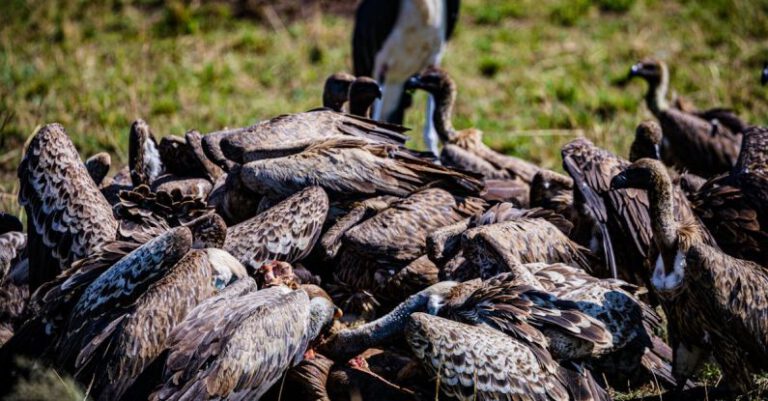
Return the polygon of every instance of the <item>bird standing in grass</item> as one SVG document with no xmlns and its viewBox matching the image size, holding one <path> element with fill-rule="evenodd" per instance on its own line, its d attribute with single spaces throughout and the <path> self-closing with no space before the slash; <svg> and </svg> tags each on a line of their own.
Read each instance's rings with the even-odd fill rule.
<svg viewBox="0 0 768 401">
<path fill-rule="evenodd" d="M 352 44 L 354 72 L 355 76 L 370 76 L 377 80 L 383 87 L 382 101 L 375 103 L 373 118 L 399 124 L 403 121 L 404 110 L 411 105 L 411 97 L 404 92 L 404 86 L 409 77 L 430 65 L 439 65 L 447 42 L 452 34 L 458 19 L 460 0 L 363 0 L 357 8 Z M 427 147 L 433 154 L 438 155 L 438 137 L 430 117 L 433 113 L 434 101 L 430 96 L 427 106 L 424 139 Z"/>
</svg>

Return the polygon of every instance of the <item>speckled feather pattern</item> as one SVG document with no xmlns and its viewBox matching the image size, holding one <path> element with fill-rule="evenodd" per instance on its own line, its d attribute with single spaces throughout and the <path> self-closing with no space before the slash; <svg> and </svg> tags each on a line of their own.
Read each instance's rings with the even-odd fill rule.
<svg viewBox="0 0 768 401">
<path fill-rule="evenodd" d="M 30 256 L 30 284 L 33 289 L 56 276 L 60 270 L 69 266 L 72 262 L 93 252 L 97 246 L 115 238 L 117 226 L 110 206 L 88 173 L 77 152 L 62 126 L 58 124 L 49 124 L 40 129 L 32 140 L 18 169 L 20 183 L 19 203 L 24 206 L 28 217 L 28 228 Z"/>
<path fill-rule="evenodd" d="M 214 293 L 212 270 L 205 251 L 191 250 L 180 261 L 165 271 L 163 277 L 150 287 L 129 307 L 124 310 L 124 314 L 118 317 L 120 323 L 110 326 L 96 337 L 79 353 L 77 367 L 79 380 L 90 383 L 92 375 L 94 379 L 91 393 L 98 399 L 118 399 L 133 382 L 136 378 L 165 348 L 165 342 L 173 328 L 184 319 L 187 313 L 201 301 Z"/>
<path fill-rule="evenodd" d="M 569 400 L 569 394 L 558 374 L 558 366 L 546 351 L 526 345 L 491 328 L 480 326 L 471 326 L 422 313 L 414 313 L 406 329 L 406 337 L 411 350 L 433 376 L 439 380 L 441 390 L 447 395 L 463 400 Z"/>
<path fill-rule="evenodd" d="M 370 256 L 395 262 L 408 262 L 424 254 L 426 250 L 426 238 L 430 231 L 456 222 L 482 212 L 486 203 L 478 198 L 455 197 L 445 190 L 437 188 L 431 188 L 416 193 L 402 200 L 394 202 L 388 207 L 371 218 L 352 228 L 345 235 L 343 241 L 344 246 L 353 248 Z"/>
<path fill-rule="evenodd" d="M 154 283 L 158 280 L 188 252 L 192 244 L 192 233 L 185 227 L 178 227 L 167 232 L 133 251 L 103 273 L 88 286 L 74 307 L 70 315 L 67 331 L 59 346 L 59 362 L 65 366 L 69 366 L 81 350 L 108 325 L 121 315 L 124 308 L 133 303 Z"/>
<path fill-rule="evenodd" d="M 265 290 L 247 293 L 230 299 L 221 305 L 216 305 L 206 302 L 190 313 L 190 317 L 175 330 L 168 343 L 171 349 L 165 372 L 165 384 L 150 398 L 156 400 L 197 399 L 218 399 L 241 400 L 258 399 L 276 382 L 289 367 L 299 362 L 310 340 L 308 336 L 309 299 L 304 291 L 291 291 L 284 287 L 273 287 Z M 212 343 L 216 344 L 212 349 L 197 348 Z M 227 314 L 226 319 L 217 315 Z M 207 308 L 206 312 L 198 311 Z"/>
<path fill-rule="evenodd" d="M 479 193 L 483 184 L 475 178 L 425 161 L 413 153 L 396 145 L 384 144 L 375 144 L 359 139 L 332 139 L 314 144 L 299 153 L 277 158 L 254 161 L 244 165 L 242 171 L 242 182 L 253 191 L 272 198 L 279 198 L 292 194 L 305 187 L 315 185 L 323 187 L 332 199 L 355 199 L 363 196 L 380 195 L 406 196 L 415 191 L 430 184 L 439 183 L 464 193 Z"/>
<path fill-rule="evenodd" d="M 489 278 L 499 273 L 510 271 L 514 265 L 536 262 L 543 262 L 552 263 L 561 262 L 577 266 L 587 271 L 594 269 L 591 255 L 588 250 L 573 242 L 552 224 L 542 219 L 519 219 L 506 222 L 472 228 L 462 234 L 462 248 L 464 252 L 464 257 L 471 262 L 476 270 L 475 277 Z"/>
<path fill-rule="evenodd" d="M 320 231 L 328 213 L 329 203 L 328 197 L 321 187 L 309 187 L 288 198 L 264 212 L 250 219 L 231 227 L 227 231 L 227 237 L 223 247 L 248 268 L 257 269 L 263 261 L 276 260 L 291 262 L 299 260 L 308 254 L 320 235 Z"/>
</svg>

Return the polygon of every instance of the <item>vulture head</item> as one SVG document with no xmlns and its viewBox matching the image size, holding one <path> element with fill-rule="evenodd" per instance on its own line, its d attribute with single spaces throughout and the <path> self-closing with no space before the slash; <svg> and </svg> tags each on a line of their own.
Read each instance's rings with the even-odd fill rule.
<svg viewBox="0 0 768 401">
<path fill-rule="evenodd" d="M 323 106 L 338 112 L 342 110 L 342 106 L 347 100 L 349 87 L 356 78 L 350 74 L 341 72 L 333 74 L 326 79 L 323 92 Z"/>
<path fill-rule="evenodd" d="M 644 158 L 650 158 L 660 160 L 660 147 L 663 135 L 659 124 L 651 120 L 647 120 L 640 123 L 636 128 L 635 137 L 630 149 L 630 161 L 635 161 Z"/>
<path fill-rule="evenodd" d="M 635 64 L 631 67 L 627 78 L 630 79 L 636 77 L 642 78 L 652 86 L 660 85 L 668 74 L 666 64 L 660 60 L 652 59 L 646 59 Z"/>
<path fill-rule="evenodd" d="M 635 162 L 622 172 L 613 177 L 611 181 L 611 190 L 630 188 L 634 188 L 648 190 L 654 188 L 659 180 L 661 180 L 662 176 L 667 174 L 666 169 L 660 161 L 647 158 L 641 158 Z"/>
<path fill-rule="evenodd" d="M 450 98 L 452 94 L 456 92 L 456 85 L 445 70 L 435 66 L 431 66 L 426 68 L 419 73 L 409 78 L 405 85 L 405 89 L 410 91 L 418 89 L 424 90 L 432 95 L 437 99 L 445 99 Z"/>
</svg>

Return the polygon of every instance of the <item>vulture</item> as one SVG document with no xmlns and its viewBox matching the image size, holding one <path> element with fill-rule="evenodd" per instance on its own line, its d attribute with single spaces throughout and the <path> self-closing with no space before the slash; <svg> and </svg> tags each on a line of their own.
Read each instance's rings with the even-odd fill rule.
<svg viewBox="0 0 768 401">
<path fill-rule="evenodd" d="M 372 142 L 358 138 L 337 137 L 330 139 L 283 144 L 284 148 L 264 151 L 242 167 L 241 180 L 249 189 L 270 199 L 278 199 L 290 195 L 307 186 L 316 185 L 326 190 L 331 200 L 356 199 L 367 196 L 385 195 L 406 196 L 423 186 L 436 184 L 463 194 L 478 194 L 482 189 L 482 184 L 473 176 L 437 165 L 423 159 L 418 155 L 397 145 Z M 276 153 L 283 157 L 263 158 L 264 154 Z"/>
<path fill-rule="evenodd" d="M 302 289 L 292 290 L 284 286 L 276 286 L 258 291 L 253 279 L 247 278 L 238 281 L 201 303 L 189 312 L 187 316 L 171 333 L 166 343 L 168 350 L 162 372 L 162 383 L 151 396 L 149 400 L 169 400 L 258 399 L 278 381 L 289 368 L 301 362 L 312 341 L 333 321 L 336 311 L 332 303 L 323 296 L 314 296 L 315 291 Z"/>
<path fill-rule="evenodd" d="M 113 216 L 111 207 L 91 177 L 61 124 L 52 123 L 43 127 L 34 135 L 19 166 L 18 175 L 20 181 L 19 202 L 25 209 L 28 219 L 27 223 L 29 264 L 29 287 L 31 292 L 54 278 L 74 261 L 92 254 L 98 246 L 115 238 L 117 229 L 117 221 Z"/>
<path fill-rule="evenodd" d="M 538 166 L 518 158 L 500 154 L 487 147 L 482 141 L 482 132 L 471 128 L 458 131 L 454 129 L 451 118 L 457 92 L 456 85 L 446 71 L 436 67 L 428 67 L 410 78 L 405 86 L 409 89 L 421 89 L 426 91 L 435 99 L 436 105 L 435 109 L 431 116 L 438 135 L 445 145 L 441 154 L 441 162 L 445 165 L 455 167 L 480 174 L 487 179 L 496 179 L 517 180 L 528 189 L 536 173 L 540 170 Z"/>
<path fill-rule="evenodd" d="M 647 195 L 642 191 L 630 188 L 610 192 L 610 180 L 630 164 L 629 162 L 593 144 L 585 138 L 578 138 L 565 145 L 562 150 L 564 168 L 574 180 L 575 203 L 582 218 L 592 223 L 593 227 L 587 240 L 593 250 L 602 249 L 606 265 L 608 265 L 614 278 L 620 278 L 636 285 L 649 286 L 647 268 L 645 261 L 652 243 Z M 679 188 L 675 188 L 673 194 L 676 213 L 683 218 L 695 220 L 685 195 Z M 641 130 L 648 128 L 645 124 L 641 124 Z M 707 236 L 708 241 L 714 242 L 711 236 Z"/>
<path fill-rule="evenodd" d="M 383 86 L 381 101 L 375 105 L 373 118 L 402 125 L 405 108 L 410 106 L 411 98 L 404 90 L 404 86 L 409 77 L 430 65 L 439 64 L 447 42 L 450 38 L 458 20 L 460 4 L 460 0 L 364 0 L 359 4 L 356 12 L 352 42 L 352 51 L 354 75 L 372 77 Z M 438 138 L 428 117 L 424 131 L 424 139 L 427 149 L 438 156 Z M 434 100 L 429 98 L 426 115 L 430 116 L 434 107 Z"/>
<path fill-rule="evenodd" d="M 86 169 L 96 185 L 101 188 L 103 185 L 111 167 L 111 156 L 106 152 L 100 152 L 88 158 L 85 162 Z"/>
<path fill-rule="evenodd" d="M 359 77 L 349 85 L 349 113 L 361 117 L 370 118 L 370 110 L 376 100 L 382 97 L 381 90 L 377 82 L 371 78 L 367 77 Z"/>
<path fill-rule="evenodd" d="M 258 270 L 264 262 L 272 260 L 284 261 L 290 263 L 300 260 L 309 253 L 320 235 L 320 231 L 328 213 L 328 197 L 321 187 L 309 187 L 293 195 L 269 209 L 249 219 L 228 228 L 223 248 L 230 253 L 252 272 Z"/>
<path fill-rule="evenodd" d="M 651 279 L 653 289 L 658 295 L 667 318 L 670 344 L 674 352 L 674 372 L 679 387 L 695 372 L 710 350 L 721 367 L 727 383 L 742 394 L 756 387 L 751 376 L 768 368 L 768 317 L 768 274 L 763 267 L 753 262 L 735 258 L 707 244 L 702 235 L 701 226 L 689 220 L 678 221 L 675 217 L 672 182 L 662 162 L 650 159 L 639 159 L 611 180 L 611 189 L 636 188 L 647 191 L 650 204 L 651 225 L 655 248 L 651 258 L 654 267 Z"/>
<path fill-rule="evenodd" d="M 200 148 L 201 137 L 195 131 L 187 133 L 185 140 L 172 136 L 166 137 L 158 144 L 147 123 L 139 118 L 132 125 L 129 134 L 129 168 L 133 187 L 144 185 L 148 186 L 155 192 L 171 192 L 176 190 L 184 194 L 202 199 L 206 198 L 212 187 L 213 176 L 218 175 L 216 166 L 209 162 Z"/>
<path fill-rule="evenodd" d="M 342 112 L 344 104 L 348 101 L 349 88 L 355 77 L 350 74 L 342 72 L 331 74 L 327 79 L 326 78 L 322 95 L 322 101 L 323 107 L 330 109 L 337 112 Z"/>
<path fill-rule="evenodd" d="M 744 132 L 739 158 L 732 172 L 712 178 L 690 196 L 693 208 L 716 240 L 719 247 L 732 256 L 753 261 L 764 266 L 768 266 L 768 157 L 765 152 L 768 147 L 768 127 L 751 127 Z"/>
<path fill-rule="evenodd" d="M 437 267 L 425 256 L 427 236 L 433 230 L 456 222 L 482 212 L 487 204 L 479 198 L 456 196 L 441 188 L 429 188 L 392 202 L 373 216 L 340 234 L 338 229 L 331 227 L 322 242 L 332 250 L 340 248 L 338 262 L 334 272 L 334 297 L 345 299 L 342 303 L 352 302 L 347 296 L 354 298 L 370 293 L 371 298 L 367 302 L 379 303 L 376 298 L 399 302 L 409 295 L 437 282 Z M 357 305 L 363 310 L 372 310 L 372 305 Z M 341 244 L 336 246 L 331 240 L 329 233 Z M 353 208 L 353 214 L 360 214 Z"/>
<path fill-rule="evenodd" d="M 662 320 L 655 310 L 639 298 L 646 290 L 623 281 L 614 279 L 600 279 L 590 275 L 580 269 L 563 264 L 533 263 L 519 266 L 513 274 L 517 276 L 533 287 L 553 294 L 563 301 L 575 302 L 579 310 L 603 323 L 611 335 L 611 347 L 593 350 L 587 362 L 589 367 L 600 377 L 606 379 L 612 388 L 636 387 L 648 383 L 660 384 L 666 387 L 676 386 L 671 367 L 672 351 L 657 334 L 663 331 Z"/>
<path fill-rule="evenodd" d="M 547 294 L 527 292 L 525 287 L 517 288 L 518 293 L 501 294 L 490 288 L 484 293 L 476 281 L 461 284 L 447 281 L 438 283 L 410 297 L 386 315 L 377 320 L 355 328 L 338 332 L 320 346 L 320 351 L 336 360 L 343 360 L 358 354 L 367 348 L 403 335 L 410 349 L 432 377 L 436 377 L 443 393 L 461 400 L 480 399 L 587 400 L 604 400 L 609 398 L 588 373 L 563 369 L 545 348 L 546 340 L 536 326 L 544 326 L 575 336 L 581 336 L 596 342 L 609 341 L 603 325 L 576 310 L 572 303 L 567 303 L 567 310 L 559 311 L 555 302 Z M 444 307 L 444 314 L 473 322 L 468 324 L 432 315 Z M 499 295 L 497 306 L 508 301 L 507 306 L 494 310 L 492 304 L 494 295 Z M 456 299 L 455 305 L 446 307 L 447 299 Z M 473 293 L 482 299 L 472 298 Z M 503 332 L 491 327 L 503 328 Z"/>
<path fill-rule="evenodd" d="M 691 172 L 700 176 L 709 177 L 729 171 L 734 165 L 738 156 L 742 133 L 748 125 L 729 109 L 717 108 L 704 111 L 689 112 L 671 107 L 666 99 L 669 86 L 669 74 L 666 64 L 658 60 L 644 60 L 632 66 L 628 78 L 639 77 L 648 82 L 648 91 L 646 95 L 646 103 L 648 108 L 660 122 L 664 135 L 661 150 L 661 156 L 665 163 Z"/>
</svg>

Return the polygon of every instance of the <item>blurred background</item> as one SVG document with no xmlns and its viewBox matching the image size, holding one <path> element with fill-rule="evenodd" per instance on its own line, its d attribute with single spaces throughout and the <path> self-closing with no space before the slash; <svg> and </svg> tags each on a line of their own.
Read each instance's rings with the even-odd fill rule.
<svg viewBox="0 0 768 401">
<path fill-rule="evenodd" d="M 351 71 L 350 46 L 355 0 L 199 0 L 195 1 L 123 0 L 2 0 L 0 10 L 0 208 L 18 214 L 16 170 L 25 140 L 43 123 L 62 122 L 84 158 L 99 151 L 111 152 L 114 166 L 127 163 L 127 136 L 131 121 L 144 117 L 158 137 L 197 129 L 204 133 L 228 127 L 240 127 L 284 113 L 298 112 L 319 106 L 324 77 L 336 71 Z M 638 80 L 623 88 L 618 84 L 634 61 L 649 56 L 663 59 L 670 65 L 672 89 L 700 107 L 731 106 L 751 123 L 768 124 L 768 89 L 759 85 L 759 72 L 768 55 L 768 1 L 711 0 L 693 1 L 631 0 L 536 0 L 502 1 L 463 0 L 459 24 L 442 63 L 460 85 L 455 122 L 457 129 L 473 126 L 484 130 L 489 146 L 559 170 L 561 145 L 580 134 L 625 156 L 637 123 L 650 115 L 642 101 L 646 86 Z M 412 147 L 420 147 L 424 95 L 419 93 L 405 123 L 414 130 Z"/>
</svg>

